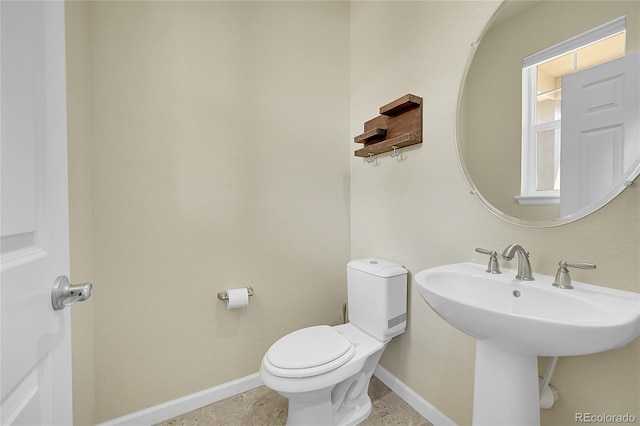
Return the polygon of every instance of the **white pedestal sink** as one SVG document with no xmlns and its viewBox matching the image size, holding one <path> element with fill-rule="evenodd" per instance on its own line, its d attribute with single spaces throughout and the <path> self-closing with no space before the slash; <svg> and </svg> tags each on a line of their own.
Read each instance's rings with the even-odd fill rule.
<svg viewBox="0 0 640 426">
<path fill-rule="evenodd" d="M 477 339 L 474 391 L 473 424 L 490 426 L 539 425 L 538 356 L 568 356 L 595 353 L 625 346 L 640 334 L 640 294 L 577 282 L 573 282 L 574 290 L 553 287 L 554 277 L 534 274 L 535 281 L 522 281 L 515 279 L 516 271 L 507 269 L 498 275 L 485 273 L 486 266 L 472 263 L 459 263 L 420 271 L 415 277 L 417 288 L 424 299 L 440 316 L 455 327 Z"/>
</svg>

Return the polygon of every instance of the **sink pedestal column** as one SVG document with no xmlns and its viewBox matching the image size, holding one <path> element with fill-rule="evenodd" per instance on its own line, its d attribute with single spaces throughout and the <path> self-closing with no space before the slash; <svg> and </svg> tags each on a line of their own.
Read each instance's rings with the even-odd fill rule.
<svg viewBox="0 0 640 426">
<path fill-rule="evenodd" d="M 540 422 L 537 356 L 514 353 L 493 346 L 485 341 L 476 340 L 476 349 L 473 412 L 473 426 L 539 426 Z"/>
</svg>

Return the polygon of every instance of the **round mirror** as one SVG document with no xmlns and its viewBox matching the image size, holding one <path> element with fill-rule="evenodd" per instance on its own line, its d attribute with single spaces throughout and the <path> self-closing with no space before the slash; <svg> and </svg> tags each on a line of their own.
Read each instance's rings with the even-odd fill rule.
<svg viewBox="0 0 640 426">
<path fill-rule="evenodd" d="M 638 72 L 640 61 L 640 1 L 511 1 L 507 0 L 497 10 L 472 50 L 459 95 L 457 117 L 457 147 L 461 166 L 473 193 L 493 212 L 509 222 L 527 226 L 553 226 L 579 219 L 605 205 L 631 184 L 640 172 L 640 93 Z"/>
</svg>

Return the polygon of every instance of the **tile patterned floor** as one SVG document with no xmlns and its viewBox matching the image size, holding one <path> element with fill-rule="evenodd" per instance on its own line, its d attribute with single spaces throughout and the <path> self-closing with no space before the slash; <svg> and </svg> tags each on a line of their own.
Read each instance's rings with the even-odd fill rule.
<svg viewBox="0 0 640 426">
<path fill-rule="evenodd" d="M 263 386 L 201 408 L 161 423 L 156 426 L 277 426 L 286 424 L 288 403 L 286 398 Z M 432 426 L 430 423 L 374 376 L 371 381 L 369 391 L 373 406 L 371 415 L 360 424 L 364 426 L 392 425 L 405 426 Z"/>
</svg>

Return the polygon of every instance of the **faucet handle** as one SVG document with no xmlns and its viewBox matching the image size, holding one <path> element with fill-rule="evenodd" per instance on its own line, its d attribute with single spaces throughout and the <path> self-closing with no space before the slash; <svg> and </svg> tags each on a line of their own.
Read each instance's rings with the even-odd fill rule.
<svg viewBox="0 0 640 426">
<path fill-rule="evenodd" d="M 559 262 L 559 267 L 555 279 L 553 286 L 558 287 L 564 289 L 572 289 L 574 288 L 571 283 L 571 278 L 569 272 L 567 268 L 569 267 L 583 269 L 596 269 L 596 265 L 592 263 L 582 262 L 568 262 L 563 260 Z"/>
<path fill-rule="evenodd" d="M 582 262 L 572 262 L 562 261 L 558 263 L 561 267 L 563 263 L 565 267 L 570 267 L 582 269 L 596 269 L 596 265 L 592 263 Z"/>
<path fill-rule="evenodd" d="M 501 273 L 499 265 L 497 258 L 497 252 L 481 248 L 476 248 L 475 251 L 482 254 L 486 254 L 490 256 L 490 257 L 486 272 L 493 274 L 499 274 Z"/>
</svg>

